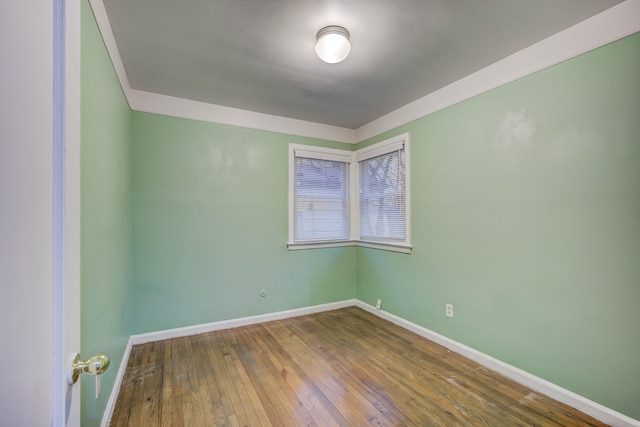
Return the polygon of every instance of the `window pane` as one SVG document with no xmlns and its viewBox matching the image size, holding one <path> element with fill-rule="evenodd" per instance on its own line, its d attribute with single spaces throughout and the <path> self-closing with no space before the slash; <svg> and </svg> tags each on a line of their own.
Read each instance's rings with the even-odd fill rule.
<svg viewBox="0 0 640 427">
<path fill-rule="evenodd" d="M 294 176 L 294 242 L 332 240 L 345 240 L 349 238 L 348 212 L 348 194 L 347 163 L 336 161 L 299 157 L 295 157 Z"/>
<path fill-rule="evenodd" d="M 405 182 L 405 151 L 403 147 L 402 149 L 388 153 L 359 162 L 360 178 L 360 236 L 362 240 L 384 241 L 389 240 L 405 240 L 406 232 L 406 205 Z"/>
</svg>

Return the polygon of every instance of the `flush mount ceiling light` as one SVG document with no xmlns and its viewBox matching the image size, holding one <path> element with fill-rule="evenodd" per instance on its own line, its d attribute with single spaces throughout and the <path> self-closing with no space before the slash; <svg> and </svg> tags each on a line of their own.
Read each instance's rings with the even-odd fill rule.
<svg viewBox="0 0 640 427">
<path fill-rule="evenodd" d="M 350 34 L 345 28 L 338 26 L 327 26 L 318 31 L 317 35 L 316 52 L 319 57 L 325 62 L 332 64 L 341 62 L 349 55 L 351 48 L 349 40 Z"/>
</svg>

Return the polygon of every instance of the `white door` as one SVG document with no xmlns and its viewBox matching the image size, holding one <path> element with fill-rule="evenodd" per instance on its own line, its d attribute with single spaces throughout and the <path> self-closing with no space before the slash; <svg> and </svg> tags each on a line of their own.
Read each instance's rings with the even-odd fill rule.
<svg viewBox="0 0 640 427">
<path fill-rule="evenodd" d="M 54 229 L 62 229 L 62 242 L 54 240 L 54 263 L 57 261 L 64 274 L 58 280 L 57 292 L 54 292 L 54 319 L 58 319 L 59 324 L 54 326 L 54 382 L 53 389 L 59 393 L 53 396 L 53 427 L 80 427 L 80 381 L 70 386 L 66 380 L 72 356 L 81 349 L 80 334 L 81 313 L 80 308 L 80 175 L 80 91 L 81 11 L 81 0 L 53 0 L 55 9 L 59 11 L 64 10 L 64 22 L 54 26 L 54 38 L 64 31 L 63 43 L 59 46 L 54 47 L 54 75 L 64 74 L 64 95 L 55 92 L 54 103 L 63 114 L 54 114 L 54 119 L 64 123 L 64 134 L 53 139 L 64 139 L 63 147 L 59 144 L 54 147 L 54 153 L 63 158 L 63 162 L 54 162 L 63 173 L 61 179 L 54 170 L 54 202 L 59 204 L 60 220 L 54 215 Z M 60 355 L 59 361 L 56 354 Z"/>
<path fill-rule="evenodd" d="M 69 100 L 58 109 L 54 108 L 54 8 L 50 0 L 2 1 L 0 8 L 0 367 L 2 374 L 0 385 L 0 425 L 15 426 L 79 426 L 79 387 L 67 388 L 64 376 L 67 355 L 79 348 L 79 77 L 79 2 L 67 1 L 67 23 L 63 26 L 77 39 L 67 43 L 66 75 L 77 77 L 64 91 Z M 67 128 L 64 139 L 67 150 L 63 161 L 54 166 L 54 110 L 59 113 Z M 53 179 L 57 167 L 64 171 L 65 182 Z M 64 4 L 62 0 L 54 0 L 58 7 Z M 55 219 L 56 202 L 60 216 Z M 57 153 L 64 154 L 60 145 Z M 55 55 L 60 58 L 61 48 Z M 54 236 L 55 230 L 63 232 Z"/>
</svg>

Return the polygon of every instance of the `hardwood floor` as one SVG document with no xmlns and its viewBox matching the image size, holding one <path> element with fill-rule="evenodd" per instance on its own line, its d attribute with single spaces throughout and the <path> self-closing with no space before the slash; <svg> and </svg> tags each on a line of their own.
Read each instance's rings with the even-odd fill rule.
<svg viewBox="0 0 640 427">
<path fill-rule="evenodd" d="M 274 322 L 133 346 L 111 422 L 115 426 L 453 426 L 603 426 L 600 422 L 574 409 L 524 387 L 438 345 L 355 307 Z"/>
</svg>

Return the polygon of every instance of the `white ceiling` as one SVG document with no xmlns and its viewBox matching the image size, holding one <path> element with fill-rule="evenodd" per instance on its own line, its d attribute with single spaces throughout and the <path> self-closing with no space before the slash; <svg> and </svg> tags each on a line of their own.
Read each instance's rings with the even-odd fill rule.
<svg viewBox="0 0 640 427">
<path fill-rule="evenodd" d="M 232 0 L 103 0 L 130 86 L 134 89 L 301 120 L 355 129 L 480 69 L 588 18 L 620 2 L 615 0 Z M 343 63 L 326 65 L 314 54 L 315 34 L 326 25 L 342 25 L 351 32 L 352 52 Z"/>
</svg>

